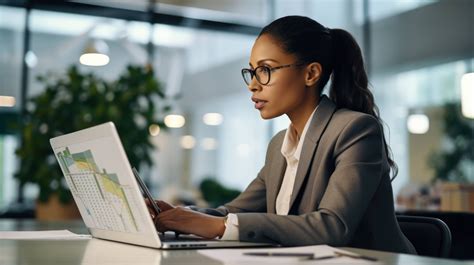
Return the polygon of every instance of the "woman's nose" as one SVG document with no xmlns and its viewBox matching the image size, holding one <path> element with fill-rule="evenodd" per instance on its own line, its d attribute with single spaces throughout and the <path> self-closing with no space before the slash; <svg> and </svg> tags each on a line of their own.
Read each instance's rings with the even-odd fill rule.
<svg viewBox="0 0 474 265">
<path fill-rule="evenodd" d="M 261 86 L 256 79 L 255 75 L 251 80 L 248 86 L 249 91 L 251 92 L 255 92 L 261 89 Z"/>
</svg>

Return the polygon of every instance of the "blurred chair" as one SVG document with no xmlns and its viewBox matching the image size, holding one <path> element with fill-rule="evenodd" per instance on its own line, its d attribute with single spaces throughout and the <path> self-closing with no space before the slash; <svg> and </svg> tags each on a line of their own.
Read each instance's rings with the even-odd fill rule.
<svg viewBox="0 0 474 265">
<path fill-rule="evenodd" d="M 403 233 L 413 245 L 419 255 L 426 256 L 448 258 L 450 253 L 451 243 L 451 233 L 449 228 L 446 223 L 439 219 L 431 217 L 408 216 L 398 215 L 397 220 Z"/>
</svg>

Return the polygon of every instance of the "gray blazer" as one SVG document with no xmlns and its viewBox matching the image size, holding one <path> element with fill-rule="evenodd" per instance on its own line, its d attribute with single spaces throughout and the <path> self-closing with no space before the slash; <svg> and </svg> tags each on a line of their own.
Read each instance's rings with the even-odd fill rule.
<svg viewBox="0 0 474 265">
<path fill-rule="evenodd" d="M 290 204 L 289 216 L 276 215 L 275 204 L 287 164 L 281 152 L 285 129 L 274 136 L 269 144 L 264 165 L 258 175 L 238 197 L 229 203 L 216 209 L 198 209 L 203 212 L 216 215 L 236 214 L 239 222 L 239 237 L 241 241 L 266 242 L 274 242 L 287 246 L 326 244 L 333 246 L 345 246 L 405 253 L 416 253 L 414 248 L 401 231 L 395 217 L 393 195 L 387 159 L 380 124 L 375 118 L 369 115 L 345 109 L 337 109 L 331 100 L 323 96 L 310 124 L 303 145 Z"/>
</svg>

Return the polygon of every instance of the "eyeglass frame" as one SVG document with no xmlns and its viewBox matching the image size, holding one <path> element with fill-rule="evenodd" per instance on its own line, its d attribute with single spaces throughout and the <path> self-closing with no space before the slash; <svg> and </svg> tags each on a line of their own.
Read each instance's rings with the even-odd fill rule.
<svg viewBox="0 0 474 265">
<path fill-rule="evenodd" d="M 246 68 L 241 69 L 241 74 L 243 78 L 245 83 L 248 85 L 250 85 L 251 80 L 255 77 L 258 83 L 262 85 L 266 85 L 270 83 L 271 77 L 271 73 L 277 70 L 294 66 L 300 66 L 306 64 L 304 63 L 291 63 L 293 64 L 289 64 L 273 67 L 269 67 L 265 65 L 263 65 L 259 66 L 254 69 Z M 256 72 L 259 68 L 268 69 L 268 80 L 266 83 L 262 83 L 257 76 Z M 244 73 L 244 71 L 248 71 L 251 75 L 251 78 L 249 83 L 247 83 Z"/>
</svg>

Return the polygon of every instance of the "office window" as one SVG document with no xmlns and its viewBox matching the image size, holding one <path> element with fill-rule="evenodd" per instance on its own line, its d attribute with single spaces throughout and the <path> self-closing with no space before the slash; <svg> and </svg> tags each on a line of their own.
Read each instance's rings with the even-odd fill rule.
<svg viewBox="0 0 474 265">
<path fill-rule="evenodd" d="M 248 64 L 248 56 L 255 36 L 230 32 L 223 32 L 157 24 L 150 27 L 149 23 L 33 9 L 30 16 L 31 37 L 28 55 L 29 77 L 27 98 L 43 92 L 46 86 L 37 80 L 38 76 L 48 74 L 60 76 L 72 65 L 76 65 L 81 72 L 92 73 L 109 80 L 113 80 L 130 64 L 145 65 L 149 58 L 145 47 L 151 35 L 154 46 L 154 56 L 153 65 L 158 78 L 164 86 L 167 99 L 165 103 L 172 106 L 170 112 L 181 110 L 189 123 L 184 128 L 165 131 L 154 137 L 159 150 L 154 155 L 157 165 L 153 168 L 143 170 L 145 176 L 156 190 L 169 184 L 177 184 L 181 187 L 189 188 L 191 181 L 190 172 L 182 182 L 184 168 L 194 166 L 184 155 L 179 140 L 182 135 L 193 134 L 190 130 L 191 126 L 202 126 L 202 118 L 197 118 L 193 125 L 193 115 L 201 102 L 212 102 L 221 98 L 222 107 L 211 107 L 213 112 L 224 113 L 225 119 L 230 125 L 231 117 L 225 113 L 228 106 L 232 106 L 233 96 L 225 99 L 229 93 L 249 101 L 247 95 L 241 93 L 246 90 L 240 76 L 240 69 Z M 1 50 L 5 52 L 2 60 L 16 62 L 7 56 L 18 55 L 17 62 L 18 70 L 13 67 L 1 67 L 1 74 L 10 77 L 0 79 L 18 82 L 17 86 L 8 83 L 1 87 L 8 87 L 10 92 L 19 95 L 20 91 L 19 84 L 21 69 L 21 49 L 12 47 L 23 47 L 19 43 L 23 37 L 22 32 L 17 32 L 16 37 L 2 34 L 7 40 L 0 45 L 12 45 Z M 106 52 L 109 58 L 109 63 L 100 67 L 84 66 L 78 60 L 87 48 L 98 43 L 107 47 Z M 0 28 L 22 30 L 21 22 L 16 23 L 12 17 L 16 11 L 25 13 L 23 9 L 2 8 L 1 12 L 9 15 L 2 16 Z M 202 136 L 196 136 L 197 140 L 207 140 L 202 157 L 213 152 L 207 150 L 226 147 L 224 140 L 217 145 L 217 138 L 212 148 L 214 135 L 206 134 Z M 1 158 L 4 164 L 8 163 L 10 171 L 2 173 L 2 178 L 11 180 L 16 162 L 13 149 Z M 216 161 L 205 165 L 205 169 L 195 174 L 197 181 L 205 175 L 218 177 L 216 170 L 223 167 Z M 38 190 L 30 189 L 27 184 L 26 199 L 35 198 Z M 156 113 L 162 117 L 170 113 Z M 259 22 L 253 18 L 250 24 Z M 213 16 L 219 14 L 211 12 Z M 7 156 L 13 158 L 8 161 Z M 4 180 L 2 188 L 6 185 Z"/>
<path fill-rule="evenodd" d="M 148 23 L 142 22 L 63 13 L 37 10 L 33 10 L 31 14 L 32 35 L 31 42 L 32 51 L 38 59 L 38 65 L 31 70 L 30 87 L 30 95 L 34 95 L 43 89 L 35 79 L 36 76 L 50 72 L 55 73 L 63 73 L 70 65 L 77 65 L 81 71 L 93 73 L 113 81 L 124 70 L 127 65 L 145 65 L 148 61 L 147 51 L 145 46 L 149 40 L 151 27 Z M 192 31 L 186 28 L 163 25 L 154 25 L 152 38 L 155 48 L 153 64 L 159 79 L 166 83 L 171 83 L 168 78 L 172 76 L 179 76 L 182 67 L 169 67 L 181 61 L 185 48 L 192 45 L 195 37 Z M 79 63 L 79 57 L 92 45 L 105 46 L 110 62 L 102 67 L 85 66 Z"/>
<path fill-rule="evenodd" d="M 8 111 L 15 111 L 19 110 L 19 102 L 21 87 L 21 74 L 23 51 L 23 34 L 25 18 L 25 12 L 23 9 L 19 8 L 6 7 L 0 6 L 0 95 L 15 97 L 17 104 Z M 0 111 L 7 111 L 6 109 L 0 109 Z"/>
<path fill-rule="evenodd" d="M 0 210 L 16 200 L 17 183 L 13 178 L 13 173 L 16 168 L 16 160 L 14 150 L 18 140 L 15 136 L 7 135 L 7 122 L 9 117 L 18 113 L 21 106 L 20 100 L 22 59 L 23 49 L 23 37 L 25 17 L 25 10 L 18 8 L 0 6 L 0 96 L 7 96 L 14 97 L 16 102 L 15 106 L 11 107 L 0 107 Z"/>
<path fill-rule="evenodd" d="M 418 203 L 407 207 L 413 207 L 439 209 L 441 190 L 440 186 L 433 185 L 435 170 L 430 161 L 435 153 L 440 152 L 449 141 L 444 131 L 444 113 L 447 103 L 459 104 L 461 100 L 461 78 L 467 72 L 472 71 L 472 27 L 470 27 L 472 4 L 468 1 L 406 1 L 408 9 L 394 7 L 399 1 L 384 4 L 383 1 L 369 1 L 371 47 L 370 78 L 374 93 L 382 118 L 390 129 L 385 131 L 399 168 L 399 175 L 392 183 L 394 190 L 394 196 L 398 198 L 405 197 Z M 422 193 L 429 194 L 430 198 L 425 200 L 434 205 L 424 205 L 418 201 Z M 472 166 L 472 162 L 463 165 L 468 171 Z M 432 27 L 437 21 L 446 21 L 441 25 Z M 394 12 L 388 12 L 392 5 Z M 386 10 L 386 15 L 382 15 L 382 10 Z M 373 16 L 379 12 L 380 16 Z"/>
<path fill-rule="evenodd" d="M 376 0 L 369 0 L 370 11 L 369 14 L 371 21 L 376 21 L 385 18 L 398 15 L 398 14 L 426 6 L 427 5 L 432 4 L 440 0 L 404 0 L 398 1 Z"/>
<path fill-rule="evenodd" d="M 265 124 L 253 107 L 248 90 L 242 79 L 240 72 L 241 68 L 247 67 L 251 48 L 257 36 L 204 30 L 192 30 L 195 37 L 193 45 L 186 49 L 186 58 L 183 62 L 183 66 L 186 70 L 180 80 L 181 86 L 173 95 L 182 95 L 172 102 L 172 112 L 180 113 L 185 117 L 186 123 L 184 127 L 177 129 L 170 129 L 156 138 L 157 145 L 159 149 L 156 154 L 156 169 L 154 176 L 155 186 L 162 191 L 158 195 L 168 194 L 170 190 L 195 190 L 204 179 L 209 178 L 219 181 L 223 185 L 241 190 L 255 177 L 263 163 L 266 142 L 268 141 L 268 135 Z M 211 125 L 205 123 L 203 116 L 209 113 L 220 116 L 221 121 Z"/>
<path fill-rule="evenodd" d="M 18 140 L 16 137 L 9 135 L 0 135 L 0 210 L 1 210 L 9 205 L 17 199 L 18 183 L 12 176 L 18 165 L 17 164 L 18 161 L 14 155 L 14 151 L 18 145 Z"/>
<path fill-rule="evenodd" d="M 435 175 L 433 169 L 429 164 L 430 155 L 441 148 L 444 136 L 442 116 L 439 112 L 447 102 L 461 102 L 461 79 L 464 74 L 469 71 L 469 67 L 474 63 L 471 59 L 459 61 L 402 72 L 391 75 L 377 76 L 372 79 L 376 100 L 380 109 L 382 117 L 390 129 L 386 131 L 396 161 L 399 167 L 399 174 L 393 183 L 395 196 L 401 188 L 411 183 L 416 184 L 430 183 Z M 427 116 L 430 124 L 428 130 L 419 136 L 410 133 L 407 123 L 411 114 L 421 114 Z M 419 146 L 415 148 L 410 148 L 416 144 L 413 137 L 417 137 Z M 468 167 L 471 173 L 474 166 L 472 162 Z"/>
</svg>

